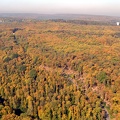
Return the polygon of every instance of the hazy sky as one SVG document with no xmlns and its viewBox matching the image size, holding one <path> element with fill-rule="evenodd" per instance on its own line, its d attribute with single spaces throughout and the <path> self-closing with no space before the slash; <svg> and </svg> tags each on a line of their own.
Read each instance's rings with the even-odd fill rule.
<svg viewBox="0 0 120 120">
<path fill-rule="evenodd" d="M 105 15 L 109 15 L 120 16 L 120 0 L 0 0 L 0 13 L 32 13 L 49 14 L 60 14 L 64 13 L 81 14 L 92 14 Z"/>
</svg>

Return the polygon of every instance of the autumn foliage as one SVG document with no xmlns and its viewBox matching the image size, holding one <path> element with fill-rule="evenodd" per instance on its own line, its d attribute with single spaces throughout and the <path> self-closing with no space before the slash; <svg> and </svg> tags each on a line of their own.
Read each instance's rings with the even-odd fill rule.
<svg viewBox="0 0 120 120">
<path fill-rule="evenodd" d="M 41 120 L 102 120 L 106 118 L 106 110 L 111 118 L 111 119 L 120 120 L 120 67 L 120 38 L 118 35 L 120 28 L 117 26 L 87 25 L 82 25 L 71 23 L 64 22 L 44 21 L 35 21 L 28 22 L 12 22 L 11 24 L 7 23 L 0 24 L 0 93 L 0 119 L 5 120 L 34 120 L 32 119 Z M 15 38 L 12 34 L 12 29 L 17 27 L 22 29 L 15 32 Z"/>
</svg>

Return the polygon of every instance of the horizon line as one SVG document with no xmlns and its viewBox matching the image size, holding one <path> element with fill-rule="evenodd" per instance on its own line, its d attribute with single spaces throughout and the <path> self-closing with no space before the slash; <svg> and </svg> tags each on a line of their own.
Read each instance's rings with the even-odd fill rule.
<svg viewBox="0 0 120 120">
<path fill-rule="evenodd" d="M 36 13 L 28 12 L 0 12 L 0 14 L 30 14 L 43 15 L 81 15 L 94 16 L 101 16 L 114 17 L 120 17 L 120 16 L 115 15 L 111 15 L 97 14 L 89 14 L 75 13 L 40 13 L 34 12 Z"/>
</svg>

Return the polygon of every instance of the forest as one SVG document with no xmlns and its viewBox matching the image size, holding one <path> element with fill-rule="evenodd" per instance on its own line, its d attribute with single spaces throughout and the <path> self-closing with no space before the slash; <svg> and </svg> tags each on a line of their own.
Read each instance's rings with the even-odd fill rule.
<svg viewBox="0 0 120 120">
<path fill-rule="evenodd" d="M 47 20 L 37 21 L 39 20 L 30 20 L 18 22 L 17 21 L 1 23 L 0 26 L 0 120 L 120 120 L 120 51 L 120 27 L 113 25 L 91 24 L 78 24 L 78 22 L 70 22 Z"/>
</svg>

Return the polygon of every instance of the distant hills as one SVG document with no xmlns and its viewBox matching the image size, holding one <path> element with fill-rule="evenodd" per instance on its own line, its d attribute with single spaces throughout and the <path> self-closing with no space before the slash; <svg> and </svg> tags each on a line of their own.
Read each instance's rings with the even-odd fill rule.
<svg viewBox="0 0 120 120">
<path fill-rule="evenodd" d="M 45 20 L 53 20 L 57 19 L 70 20 L 79 20 L 92 21 L 103 22 L 114 23 L 118 21 L 120 21 L 120 17 L 107 16 L 93 15 L 76 14 L 41 14 L 25 13 L 0 13 L 0 17 L 4 17 L 8 18 L 7 17 L 11 18 L 24 19 L 30 19 Z"/>
</svg>

